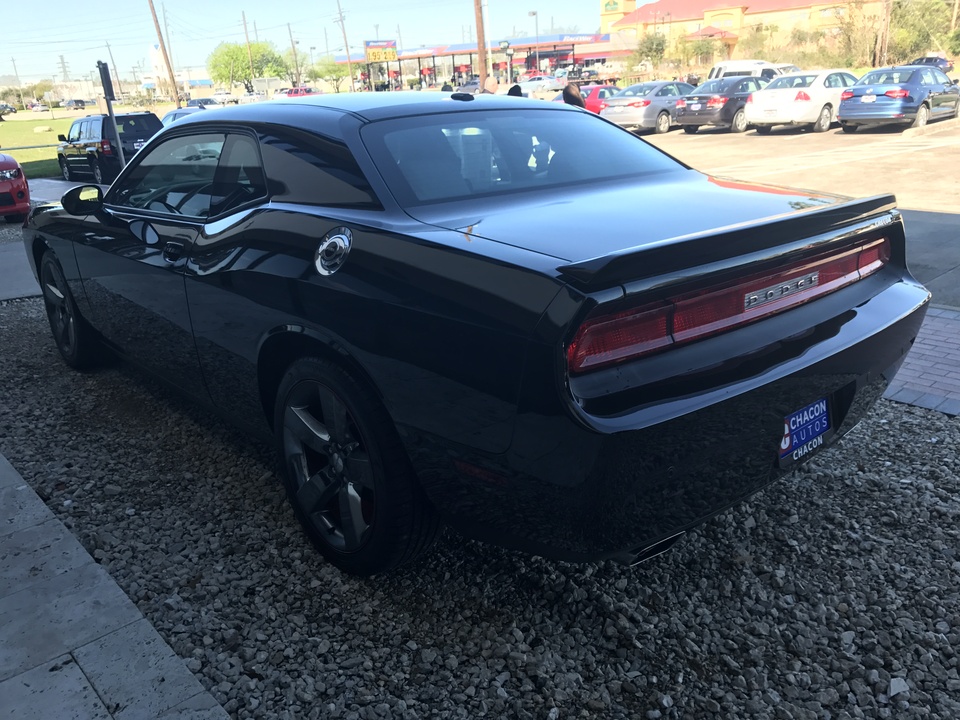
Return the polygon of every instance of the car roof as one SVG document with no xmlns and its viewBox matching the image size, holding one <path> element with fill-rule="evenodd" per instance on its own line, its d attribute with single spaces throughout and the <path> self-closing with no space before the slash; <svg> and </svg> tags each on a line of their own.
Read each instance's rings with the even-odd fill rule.
<svg viewBox="0 0 960 720">
<path fill-rule="evenodd" d="M 288 110 L 294 112 L 311 108 L 326 109 L 353 115 L 369 121 L 433 113 L 456 112 L 483 109 L 500 109 L 515 110 L 521 108 L 555 111 L 574 110 L 566 106 L 555 107 L 542 101 L 497 94 L 474 95 L 465 93 L 417 92 L 410 91 L 393 93 L 342 93 L 305 95 L 300 97 L 275 99 L 268 103 L 255 103 L 225 107 L 210 116 L 200 113 L 184 119 L 184 122 L 275 122 Z M 289 122 L 296 124 L 303 115 L 290 113 Z"/>
</svg>

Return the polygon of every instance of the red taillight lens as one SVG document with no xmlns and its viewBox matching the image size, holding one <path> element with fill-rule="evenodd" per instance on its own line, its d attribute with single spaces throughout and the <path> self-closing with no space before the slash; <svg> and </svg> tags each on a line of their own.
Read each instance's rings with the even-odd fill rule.
<svg viewBox="0 0 960 720">
<path fill-rule="evenodd" d="M 800 90 L 795 97 L 795 101 L 810 101 L 811 99 L 809 95 L 805 92 Z"/>
<path fill-rule="evenodd" d="M 628 104 L 632 107 L 646 107 L 650 105 L 652 101 L 644 99 L 644 100 L 634 101 Z"/>
<path fill-rule="evenodd" d="M 113 153 L 111 145 L 108 140 L 103 140 L 100 142 L 101 150 L 102 154 L 107 155 L 112 155 Z"/>
<path fill-rule="evenodd" d="M 754 100 L 753 99 L 753 93 L 750 93 L 747 98 L 746 103 L 748 104 L 752 104 Z"/>
<path fill-rule="evenodd" d="M 683 99 L 679 99 L 676 103 L 675 107 L 679 109 L 686 108 L 686 101 Z"/>
<path fill-rule="evenodd" d="M 908 97 L 909 93 L 906 89 L 902 89 L 889 90 L 884 93 L 885 96 L 896 99 L 902 99 Z"/>
<path fill-rule="evenodd" d="M 846 100 L 851 99 L 854 95 L 853 91 L 847 90 L 846 90 L 841 93 L 841 100 Z"/>
<path fill-rule="evenodd" d="M 755 275 L 745 279 L 671 297 L 661 303 L 645 305 L 635 309 L 594 315 L 586 319 L 567 348 L 568 370 L 574 374 L 586 372 L 658 352 L 667 346 L 692 342 L 747 324 L 802 304 L 851 284 L 876 272 L 889 262 L 891 246 L 888 239 L 882 237 L 828 256 L 811 259 L 782 270 Z"/>
<path fill-rule="evenodd" d="M 713 97 L 708 100 L 707 105 L 708 108 L 718 108 L 723 106 L 727 102 L 728 98 L 724 97 Z"/>
<path fill-rule="evenodd" d="M 668 318 L 671 308 L 665 303 L 586 319 L 567 348 L 567 362 L 571 372 L 581 372 L 612 364 L 657 350 L 671 343 L 668 328 Z"/>
<path fill-rule="evenodd" d="M 601 111 L 607 108 L 608 106 L 608 104 L 604 102 L 601 102 L 599 105 L 599 110 L 601 110 Z"/>
</svg>

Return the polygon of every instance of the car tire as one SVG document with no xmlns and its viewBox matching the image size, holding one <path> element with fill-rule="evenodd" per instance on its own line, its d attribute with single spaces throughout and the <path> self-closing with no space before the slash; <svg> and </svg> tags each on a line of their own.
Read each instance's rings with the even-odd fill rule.
<svg viewBox="0 0 960 720">
<path fill-rule="evenodd" d="M 62 157 L 58 158 L 62 176 L 65 181 L 72 181 L 72 174 L 70 169 L 64 157 L 60 156 Z"/>
<path fill-rule="evenodd" d="M 663 134 L 669 131 L 671 124 L 669 113 L 665 112 L 661 112 L 656 118 L 655 129 L 655 134 Z"/>
<path fill-rule="evenodd" d="M 288 498 L 305 532 L 323 556 L 343 572 L 363 577 L 386 572 L 415 559 L 430 547 L 440 528 L 439 517 L 420 487 L 394 425 L 373 390 L 332 361 L 315 357 L 304 357 L 293 362 L 281 381 L 275 402 L 274 427 Z"/>
<path fill-rule="evenodd" d="M 917 128 L 924 127 L 927 123 L 929 119 L 929 108 L 923 103 L 919 108 L 915 119 L 911 127 Z"/>
<path fill-rule="evenodd" d="M 694 134 L 698 132 L 699 126 L 693 125 L 684 125 L 683 128 L 684 132 L 688 134 Z"/>
<path fill-rule="evenodd" d="M 745 116 L 744 110 L 742 109 L 737 110 L 731 122 L 730 130 L 734 133 L 742 133 L 746 131 L 748 126 Z"/>
<path fill-rule="evenodd" d="M 757 125 L 755 128 L 757 134 L 763 135 L 767 135 L 771 133 L 772 129 L 772 125 Z"/>
<path fill-rule="evenodd" d="M 105 178 L 101 164 L 98 160 L 94 159 L 90 161 L 91 172 L 93 176 L 94 182 L 99 185 L 105 184 Z"/>
<path fill-rule="evenodd" d="M 841 124 L 841 128 L 843 132 L 848 133 L 854 133 L 858 130 L 858 126 L 849 124 Z"/>
<path fill-rule="evenodd" d="M 817 120 L 812 127 L 813 132 L 817 133 L 824 132 L 830 129 L 832 112 L 830 106 L 825 105 L 821 110 Z"/>
<path fill-rule="evenodd" d="M 41 290 L 46 312 L 54 339 L 61 356 L 68 366 L 78 370 L 89 369 L 101 363 L 104 358 L 105 350 L 96 332 L 87 323 L 78 311 L 76 304 L 59 263 L 52 251 L 47 250 L 42 257 L 39 272 Z"/>
</svg>

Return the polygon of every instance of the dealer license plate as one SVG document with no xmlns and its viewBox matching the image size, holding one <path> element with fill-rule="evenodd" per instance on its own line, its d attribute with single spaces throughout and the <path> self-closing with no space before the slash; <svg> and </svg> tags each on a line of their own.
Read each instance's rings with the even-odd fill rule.
<svg viewBox="0 0 960 720">
<path fill-rule="evenodd" d="M 134 142 L 134 149 L 141 149 L 145 143 L 146 142 L 140 141 L 136 142 Z"/>
<path fill-rule="evenodd" d="M 690 105 L 690 109 L 693 111 L 696 111 L 701 109 L 701 104 L 699 103 L 695 103 Z"/>
<path fill-rule="evenodd" d="M 803 459 L 803 458 L 824 444 L 828 432 L 831 430 L 827 398 L 823 398 L 813 403 L 792 413 L 784 418 L 784 432 L 780 446 L 779 453 L 781 467 L 785 467 Z"/>
<path fill-rule="evenodd" d="M 876 100 L 876 96 L 871 94 L 866 94 L 868 95 L 863 95 L 861 98 L 861 102 L 864 103 L 868 103 L 875 102 Z"/>
<path fill-rule="evenodd" d="M 775 110 L 777 109 L 766 109 L 764 112 L 766 117 L 771 117 L 775 115 L 777 111 Z"/>
</svg>

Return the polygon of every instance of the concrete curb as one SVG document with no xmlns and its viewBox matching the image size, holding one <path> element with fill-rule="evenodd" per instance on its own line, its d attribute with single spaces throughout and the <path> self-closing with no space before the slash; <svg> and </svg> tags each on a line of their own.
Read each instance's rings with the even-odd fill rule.
<svg viewBox="0 0 960 720">
<path fill-rule="evenodd" d="M 938 121 L 920 128 L 908 128 L 901 133 L 901 139 L 907 139 L 920 136 L 934 134 L 952 129 L 960 126 L 960 116 L 946 120 Z"/>
</svg>

